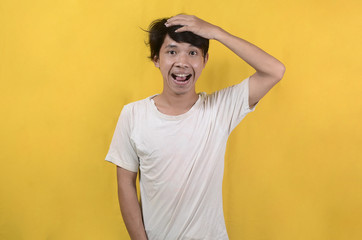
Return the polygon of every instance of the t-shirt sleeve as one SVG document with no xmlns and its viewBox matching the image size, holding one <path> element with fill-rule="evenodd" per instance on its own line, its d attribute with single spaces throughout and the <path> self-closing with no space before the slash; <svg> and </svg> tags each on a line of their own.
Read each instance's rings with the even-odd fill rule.
<svg viewBox="0 0 362 240">
<path fill-rule="evenodd" d="M 132 123 L 132 117 L 131 112 L 128 105 L 125 105 L 122 111 L 118 120 L 114 134 L 111 142 L 110 147 L 105 159 L 106 160 L 115 164 L 120 167 L 133 172 L 138 172 L 139 164 L 138 157 L 136 153 L 134 144 L 131 139 Z"/>
<path fill-rule="evenodd" d="M 254 111 L 258 103 L 251 108 L 249 106 L 249 82 L 250 76 L 240 83 L 226 88 L 214 93 L 216 109 L 217 113 L 216 113 L 218 121 L 221 125 L 225 127 L 229 135 L 232 131 L 241 121 L 248 113 Z"/>
</svg>

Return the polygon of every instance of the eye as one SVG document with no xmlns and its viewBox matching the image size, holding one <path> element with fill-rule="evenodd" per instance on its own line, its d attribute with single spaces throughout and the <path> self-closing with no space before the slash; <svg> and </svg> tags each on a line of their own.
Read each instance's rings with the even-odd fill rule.
<svg viewBox="0 0 362 240">
<path fill-rule="evenodd" d="M 190 53 L 189 54 L 193 56 L 197 55 L 197 51 L 190 51 Z"/>
<path fill-rule="evenodd" d="M 175 55 L 176 53 L 176 51 L 172 50 L 171 50 L 167 52 L 171 55 Z"/>
</svg>

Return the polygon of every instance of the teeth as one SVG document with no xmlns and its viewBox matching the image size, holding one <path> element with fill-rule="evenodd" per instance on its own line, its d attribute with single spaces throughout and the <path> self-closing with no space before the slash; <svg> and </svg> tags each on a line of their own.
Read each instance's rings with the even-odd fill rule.
<svg viewBox="0 0 362 240">
<path fill-rule="evenodd" d="M 190 74 L 174 74 L 178 77 L 186 77 Z"/>
</svg>

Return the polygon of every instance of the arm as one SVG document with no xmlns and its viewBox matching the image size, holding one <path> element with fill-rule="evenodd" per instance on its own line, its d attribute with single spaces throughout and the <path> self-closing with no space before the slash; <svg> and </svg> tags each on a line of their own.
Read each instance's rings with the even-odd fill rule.
<svg viewBox="0 0 362 240">
<path fill-rule="evenodd" d="M 120 167 L 117 167 L 118 192 L 119 202 L 123 219 L 129 234 L 132 240 L 146 240 L 147 238 L 144 227 L 140 205 L 138 201 L 137 195 L 136 184 L 137 173 L 126 170 Z"/>
<path fill-rule="evenodd" d="M 194 16 L 184 15 L 178 15 L 167 20 L 166 26 L 179 25 L 184 25 L 180 28 L 176 32 L 189 31 L 208 39 L 214 39 L 220 42 L 227 47 L 257 71 L 250 77 L 249 88 L 249 106 L 252 107 L 277 83 L 281 80 L 285 72 L 285 68 L 283 64 L 275 58 L 256 46 L 250 43 L 227 32 L 219 27 L 204 21 Z"/>
</svg>

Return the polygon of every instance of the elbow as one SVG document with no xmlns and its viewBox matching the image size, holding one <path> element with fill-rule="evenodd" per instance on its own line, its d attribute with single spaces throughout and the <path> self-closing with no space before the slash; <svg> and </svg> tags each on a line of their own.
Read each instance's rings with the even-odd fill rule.
<svg viewBox="0 0 362 240">
<path fill-rule="evenodd" d="M 279 82 L 283 77 L 286 70 L 286 68 L 284 64 L 280 62 L 279 63 L 277 66 L 275 66 L 273 75 L 275 80 L 277 81 L 275 82 Z"/>
</svg>

